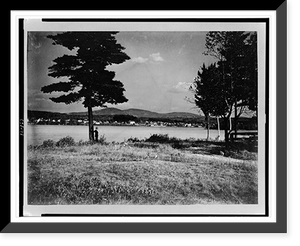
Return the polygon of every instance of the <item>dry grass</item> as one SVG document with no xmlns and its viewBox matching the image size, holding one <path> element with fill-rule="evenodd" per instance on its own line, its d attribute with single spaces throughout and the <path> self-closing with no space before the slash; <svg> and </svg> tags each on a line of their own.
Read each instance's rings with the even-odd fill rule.
<svg viewBox="0 0 300 246">
<path fill-rule="evenodd" d="M 237 204 L 250 204 L 257 203 L 257 160 L 243 160 L 230 158 L 219 155 L 210 155 L 195 148 L 175 149 L 168 144 L 146 144 L 127 143 L 123 144 L 102 144 L 76 145 L 63 147 L 39 148 L 28 148 L 28 204 L 204 204 L 208 203 Z"/>
</svg>

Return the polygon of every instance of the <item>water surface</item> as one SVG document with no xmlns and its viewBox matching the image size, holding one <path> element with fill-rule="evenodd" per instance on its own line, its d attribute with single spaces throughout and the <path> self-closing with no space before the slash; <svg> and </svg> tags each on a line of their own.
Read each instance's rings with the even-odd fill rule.
<svg viewBox="0 0 300 246">
<path fill-rule="evenodd" d="M 99 137 L 104 134 L 107 142 L 122 142 L 132 137 L 133 138 L 143 139 L 148 138 L 153 134 L 167 134 L 171 137 L 174 137 L 182 139 L 192 138 L 201 139 L 205 139 L 207 134 L 207 130 L 203 128 L 181 127 L 158 127 L 136 126 L 98 126 Z M 88 141 L 88 126 L 74 125 L 75 126 L 65 125 L 27 125 L 27 141 L 28 145 L 37 145 L 42 144 L 44 140 L 53 139 L 51 140 L 57 141 L 62 138 L 68 136 L 73 137 L 75 141 L 83 140 L 84 141 Z M 210 137 L 213 139 L 218 136 L 218 130 L 210 130 Z M 224 131 L 221 131 L 220 139 L 224 139 Z"/>
</svg>

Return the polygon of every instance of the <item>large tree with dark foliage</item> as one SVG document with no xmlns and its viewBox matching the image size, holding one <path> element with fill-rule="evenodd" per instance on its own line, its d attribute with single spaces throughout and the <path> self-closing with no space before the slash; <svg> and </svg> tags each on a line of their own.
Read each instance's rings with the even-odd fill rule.
<svg viewBox="0 0 300 246">
<path fill-rule="evenodd" d="M 61 82 L 55 83 L 42 87 L 42 92 L 49 93 L 56 91 L 66 93 L 60 96 L 50 98 L 53 102 L 60 103 L 70 104 L 81 100 L 83 104 L 88 110 L 89 130 L 89 139 L 93 141 L 93 118 L 92 107 L 106 107 L 107 103 L 112 104 L 125 103 L 127 100 L 123 93 L 125 90 L 122 83 L 114 79 L 115 72 L 107 70 L 107 66 L 109 65 L 122 63 L 131 58 L 124 52 L 124 48 L 117 41 L 115 36 L 118 32 L 65 32 L 47 36 L 49 38 L 53 40 L 53 45 L 61 45 L 77 53 L 73 55 L 64 55 L 55 59 L 53 64 L 49 69 L 49 76 L 56 78 L 63 77 L 69 79 Z"/>
<path fill-rule="evenodd" d="M 216 116 L 220 116 L 224 119 L 225 135 L 225 141 L 228 142 L 230 131 L 229 127 L 228 127 L 231 115 L 234 111 L 235 125 L 234 123 L 235 133 L 237 130 L 237 122 L 238 118 L 246 107 L 257 112 L 257 41 L 256 33 L 252 32 L 229 32 L 224 31 L 220 32 L 208 32 L 206 36 L 206 50 L 204 54 L 213 56 L 218 59 L 217 65 L 219 72 L 217 76 L 219 78 L 219 82 L 215 92 L 215 94 L 220 96 L 214 99 L 220 104 L 215 111 Z"/>
</svg>

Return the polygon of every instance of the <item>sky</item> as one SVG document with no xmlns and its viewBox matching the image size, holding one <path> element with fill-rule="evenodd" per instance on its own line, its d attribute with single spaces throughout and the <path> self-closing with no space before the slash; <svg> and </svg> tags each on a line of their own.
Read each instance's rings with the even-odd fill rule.
<svg viewBox="0 0 300 246">
<path fill-rule="evenodd" d="M 193 104 L 186 99 L 194 97 L 188 89 L 196 76 L 200 67 L 204 63 L 207 65 L 215 61 L 213 57 L 204 55 L 205 47 L 205 40 L 206 32 L 184 32 L 125 31 L 115 35 L 117 42 L 121 44 L 125 49 L 124 51 L 131 59 L 121 64 L 108 66 L 107 69 L 117 72 L 115 78 L 123 83 L 125 90 L 124 94 L 129 101 L 125 103 L 116 105 L 108 105 L 106 106 L 122 109 L 136 108 L 163 113 L 172 112 L 188 112 L 197 113 L 198 111 Z M 54 59 L 65 54 L 75 54 L 77 51 L 71 51 L 62 46 L 56 45 L 52 45 L 52 40 L 46 37 L 51 32 L 28 32 L 27 53 L 27 102 L 29 110 L 39 110 L 69 113 L 70 112 L 87 111 L 80 102 L 67 105 L 63 103 L 54 103 L 48 97 L 58 96 L 62 94 L 58 92 L 47 94 L 41 92 L 42 87 L 53 83 L 67 80 L 60 78 L 56 79 L 48 76 L 48 69 L 52 64 Z M 100 109 L 95 107 L 93 110 Z"/>
</svg>

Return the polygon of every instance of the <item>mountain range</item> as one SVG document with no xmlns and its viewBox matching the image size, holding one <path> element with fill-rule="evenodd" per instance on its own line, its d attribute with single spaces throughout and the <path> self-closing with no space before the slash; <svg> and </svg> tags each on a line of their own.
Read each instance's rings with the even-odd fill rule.
<svg viewBox="0 0 300 246">
<path fill-rule="evenodd" d="M 140 117 L 151 118 L 197 118 L 200 116 L 199 115 L 191 113 L 185 112 L 180 112 L 160 113 L 140 109 L 132 108 L 124 110 L 119 109 L 110 107 L 108 108 L 101 109 L 99 110 L 95 110 L 93 111 L 93 115 L 107 115 L 111 116 L 116 115 L 131 115 L 140 118 Z M 87 115 L 87 112 L 71 112 L 70 115 Z"/>
</svg>

